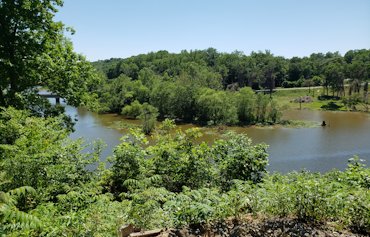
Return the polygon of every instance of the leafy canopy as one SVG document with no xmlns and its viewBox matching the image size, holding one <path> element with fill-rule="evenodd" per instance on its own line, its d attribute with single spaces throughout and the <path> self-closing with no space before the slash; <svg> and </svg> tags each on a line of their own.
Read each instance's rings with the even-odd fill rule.
<svg viewBox="0 0 370 237">
<path fill-rule="evenodd" d="M 31 107 L 32 102 L 37 95 L 39 87 L 44 87 L 66 99 L 68 103 L 75 105 L 83 103 L 87 105 L 93 106 L 90 102 L 94 96 L 87 93 L 91 88 L 92 80 L 98 80 L 97 75 L 90 64 L 84 57 L 73 52 L 73 48 L 71 42 L 63 36 L 65 31 L 73 31 L 63 25 L 63 23 L 54 21 L 55 14 L 64 2 L 60 0 L 1 0 L 0 6 L 0 106 L 12 106 L 23 109 Z"/>
</svg>

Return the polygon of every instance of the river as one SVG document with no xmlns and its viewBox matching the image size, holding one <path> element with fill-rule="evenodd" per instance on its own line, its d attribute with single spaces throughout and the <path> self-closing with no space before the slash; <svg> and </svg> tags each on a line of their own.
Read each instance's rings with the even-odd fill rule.
<svg viewBox="0 0 370 237">
<path fill-rule="evenodd" d="M 358 155 L 361 159 L 365 159 L 368 167 L 370 164 L 370 115 L 365 113 L 349 112 L 314 111 L 304 110 L 300 111 L 297 110 L 293 111 L 286 111 L 283 118 L 292 119 L 313 121 L 319 124 L 323 121 L 326 121 L 328 125 L 324 127 L 319 126 L 311 128 L 304 128 L 270 127 L 261 128 L 255 127 L 224 127 L 227 129 L 246 134 L 252 139 L 254 143 L 259 143 L 263 142 L 269 145 L 269 163 L 268 170 L 272 172 L 280 172 L 285 173 L 290 171 L 306 169 L 315 172 L 325 172 L 334 169 L 338 169 L 342 170 L 346 167 L 348 159 L 354 155 Z M 126 120 L 120 116 L 111 114 L 104 114 L 102 115 L 90 112 L 84 109 L 66 106 L 66 113 L 77 120 L 75 127 L 76 131 L 70 136 L 73 138 L 83 137 L 87 142 L 91 142 L 97 139 L 103 140 L 107 145 L 102 154 L 102 159 L 105 160 L 107 156 L 111 155 L 114 147 L 119 144 L 119 139 L 127 130 L 112 128 L 112 125 L 116 123 L 138 124 L 140 121 Z M 204 135 L 203 140 L 210 141 L 219 136 L 216 129 L 202 128 Z M 188 124 L 178 126 L 183 129 L 194 127 L 194 125 Z"/>
</svg>

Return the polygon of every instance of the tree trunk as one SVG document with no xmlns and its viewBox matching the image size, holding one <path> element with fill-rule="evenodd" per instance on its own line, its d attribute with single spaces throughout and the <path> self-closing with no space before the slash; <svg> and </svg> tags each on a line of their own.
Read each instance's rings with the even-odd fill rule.
<svg viewBox="0 0 370 237">
<path fill-rule="evenodd" d="M 0 106 L 5 106 L 5 100 L 3 92 L 3 90 L 0 86 Z"/>
</svg>

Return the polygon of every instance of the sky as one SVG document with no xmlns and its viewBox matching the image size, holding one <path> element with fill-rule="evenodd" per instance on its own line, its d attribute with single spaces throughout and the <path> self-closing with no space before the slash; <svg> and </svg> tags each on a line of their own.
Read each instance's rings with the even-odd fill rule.
<svg viewBox="0 0 370 237">
<path fill-rule="evenodd" d="M 248 55 L 253 51 L 269 50 L 275 55 L 290 58 L 294 56 L 308 56 L 312 53 L 322 53 L 339 51 L 342 55 L 349 50 L 354 49 L 370 48 L 370 0 L 64 0 L 64 5 L 56 15 L 55 19 L 76 30 L 76 34 L 66 36 L 72 40 L 76 52 L 83 54 L 91 61 L 113 58 L 125 58 L 136 55 L 163 50 L 176 53 L 186 50 L 200 50 L 212 47 L 221 52 L 241 51 Z"/>
</svg>

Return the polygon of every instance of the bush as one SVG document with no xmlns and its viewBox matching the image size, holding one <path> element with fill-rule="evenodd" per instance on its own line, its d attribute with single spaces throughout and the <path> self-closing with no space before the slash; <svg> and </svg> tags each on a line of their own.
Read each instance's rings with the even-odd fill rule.
<svg viewBox="0 0 370 237">
<path fill-rule="evenodd" d="M 318 100 L 322 100 L 320 101 L 327 100 L 338 100 L 341 98 L 337 96 L 324 95 L 320 95 L 319 97 L 318 95 Z"/>
<path fill-rule="evenodd" d="M 126 116 L 127 117 L 135 119 L 138 118 L 141 113 L 142 113 L 143 107 L 140 103 L 140 102 L 136 100 L 129 105 L 127 105 L 122 109 L 121 114 Z"/>
<path fill-rule="evenodd" d="M 260 182 L 263 176 L 266 171 L 266 167 L 268 162 L 267 145 L 263 144 L 260 144 L 253 146 L 251 139 L 241 134 L 227 133 L 224 139 L 216 140 L 212 148 L 212 154 L 217 165 L 219 176 L 218 180 L 220 180 L 222 186 L 225 188 L 229 187 L 231 180 L 237 179 L 246 181 L 249 180 L 255 183 Z"/>
<path fill-rule="evenodd" d="M 341 108 L 342 106 L 335 104 L 337 103 L 330 101 L 332 102 L 330 102 L 326 104 L 321 106 L 322 109 L 327 110 L 337 110 Z"/>
<path fill-rule="evenodd" d="M 297 87 L 296 84 L 296 82 L 288 81 L 283 81 L 282 83 L 282 87 L 286 88 L 290 88 Z"/>
</svg>

